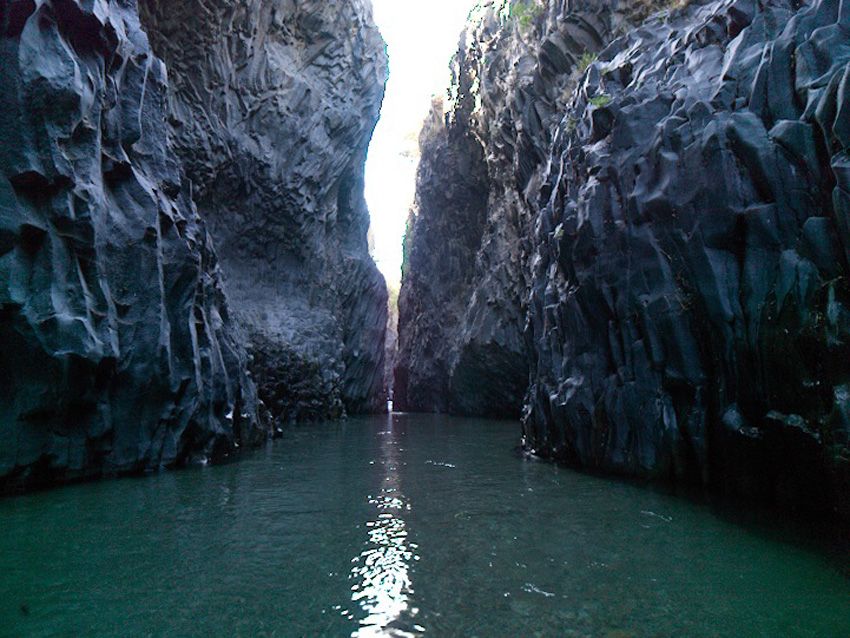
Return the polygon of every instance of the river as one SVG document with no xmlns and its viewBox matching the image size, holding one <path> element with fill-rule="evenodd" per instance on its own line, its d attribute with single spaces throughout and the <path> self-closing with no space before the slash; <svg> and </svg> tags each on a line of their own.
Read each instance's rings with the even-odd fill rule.
<svg viewBox="0 0 850 638">
<path fill-rule="evenodd" d="M 519 426 L 515 423 L 399 414 L 288 428 L 281 440 L 235 463 L 134 478 L 77 485 L 0 501 L 0 636 L 540 636 L 609 638 L 807 636 L 822 638 L 850 636 L 850 557 L 835 544 L 816 541 L 820 533 L 781 523 L 781 517 L 724 509 L 625 482 L 590 476 L 516 454 Z"/>
</svg>

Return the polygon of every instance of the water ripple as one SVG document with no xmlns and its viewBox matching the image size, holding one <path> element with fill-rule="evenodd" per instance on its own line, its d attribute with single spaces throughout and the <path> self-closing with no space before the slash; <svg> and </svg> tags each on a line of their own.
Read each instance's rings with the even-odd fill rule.
<svg viewBox="0 0 850 638">
<path fill-rule="evenodd" d="M 418 610 L 410 608 L 410 599 L 414 592 L 410 571 L 411 562 L 420 558 L 415 554 L 416 544 L 408 542 L 408 531 L 403 515 L 412 508 L 401 490 L 397 459 L 398 452 L 391 437 L 387 435 L 381 442 L 384 488 L 375 496 L 370 495 L 368 500 L 375 510 L 375 518 L 366 523 L 368 538 L 362 551 L 352 561 L 353 565 L 349 577 L 353 581 L 351 599 L 366 615 L 360 622 L 360 628 L 351 634 L 356 638 L 391 635 L 403 637 L 415 635 L 390 626 L 404 615 L 415 616 Z"/>
</svg>

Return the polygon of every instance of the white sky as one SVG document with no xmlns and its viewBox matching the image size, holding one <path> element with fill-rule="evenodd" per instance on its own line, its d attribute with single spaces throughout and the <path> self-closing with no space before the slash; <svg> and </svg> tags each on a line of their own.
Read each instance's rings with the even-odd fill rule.
<svg viewBox="0 0 850 638">
<path fill-rule="evenodd" d="M 374 258 L 390 284 L 399 282 L 402 259 L 402 242 L 407 216 L 414 198 L 419 129 L 428 113 L 433 95 L 445 93 L 450 77 L 448 67 L 450 59 L 457 49 L 459 36 L 475 0 L 373 0 L 375 19 L 387 43 L 390 60 L 390 75 L 381 117 L 370 147 L 366 170 L 366 196 L 371 215 L 374 244 Z"/>
</svg>

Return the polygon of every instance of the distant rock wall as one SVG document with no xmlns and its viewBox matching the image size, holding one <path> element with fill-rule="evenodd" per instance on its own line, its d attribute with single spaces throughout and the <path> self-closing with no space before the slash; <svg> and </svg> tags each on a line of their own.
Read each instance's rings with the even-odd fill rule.
<svg viewBox="0 0 850 638">
<path fill-rule="evenodd" d="M 376 120 L 386 77 L 386 56 L 366 1 L 312 2 L 145 2 L 140 9 L 134 0 L 4 0 L 0 2 L 0 392 L 0 489 L 153 469 L 207 459 L 267 439 L 275 422 L 385 410 L 384 373 L 385 285 L 368 255 L 363 179 L 366 146 Z"/>
<path fill-rule="evenodd" d="M 399 355 L 395 366 L 396 404 L 403 409 L 519 418 L 529 377 L 529 355 L 524 336 L 525 327 L 533 210 L 524 196 L 524 184 L 547 156 L 551 133 L 577 80 L 577 68 L 583 55 L 599 50 L 624 18 L 607 5 L 591 2 L 583 9 L 568 10 L 566 2 L 551 2 L 545 10 L 538 4 L 482 2 L 473 11 L 452 66 L 453 76 L 448 105 L 436 104 L 422 132 L 416 201 L 409 220 L 400 301 Z"/>
<path fill-rule="evenodd" d="M 447 133 L 465 126 L 479 142 L 491 181 L 485 223 L 457 214 L 453 223 L 482 229 L 472 280 L 451 300 L 463 318 L 441 346 L 456 358 L 485 320 L 473 321 L 476 305 L 521 307 L 521 321 L 486 310 L 478 314 L 513 332 L 521 322 L 528 379 L 524 410 L 525 443 L 530 450 L 581 466 L 624 474 L 698 482 L 788 505 L 850 511 L 850 394 L 848 244 L 850 128 L 850 16 L 844 2 L 822 0 L 804 4 L 726 0 L 671 8 L 642 23 L 645 5 L 551 2 L 522 19 L 509 17 L 506 2 L 484 6 L 468 32 L 459 58 L 460 74 L 473 77 L 468 98 L 462 93 L 446 119 Z M 432 221 L 413 219 L 402 298 L 418 299 L 417 247 L 441 244 Z M 423 368 L 409 347 L 401 353 L 397 378 L 414 378 Z M 428 326 L 402 308 L 401 339 Z M 484 396 L 492 390 L 486 381 L 467 389 Z M 454 284 L 432 279 L 428 286 L 439 291 Z M 489 283 L 505 267 L 500 286 Z M 425 146 L 424 166 L 433 161 Z M 440 191 L 439 177 L 428 188 Z"/>
<path fill-rule="evenodd" d="M 476 257 L 487 259 L 482 241 L 488 216 L 488 198 L 491 188 L 483 149 L 462 120 L 445 128 L 439 104 L 421 135 L 421 161 L 418 172 L 416 203 L 410 219 L 400 302 L 399 356 L 395 371 L 394 408 L 407 411 L 430 411 L 497 416 L 518 415 L 527 376 L 522 350 L 517 310 L 511 302 L 510 289 L 495 289 L 496 296 L 481 300 L 488 312 L 481 313 L 474 295 L 485 295 L 485 277 L 499 275 L 489 262 L 477 263 Z M 507 261 L 492 265 L 508 273 L 510 265 Z M 503 236 L 491 240 L 506 245 Z M 498 215 L 493 222 L 506 226 Z"/>
<path fill-rule="evenodd" d="M 213 237 L 225 272 L 233 312 L 248 334 L 260 396 L 271 415 L 284 421 L 336 417 L 343 414 L 386 410 L 383 345 L 386 326 L 386 285 L 368 253 L 367 236 L 369 220 L 363 192 L 363 176 L 367 147 L 378 118 L 387 74 L 386 48 L 371 18 L 371 4 L 363 0 L 248 0 L 140 0 L 141 15 L 156 54 L 164 59 L 169 70 L 169 120 L 175 149 L 194 188 L 193 195 Z"/>
</svg>

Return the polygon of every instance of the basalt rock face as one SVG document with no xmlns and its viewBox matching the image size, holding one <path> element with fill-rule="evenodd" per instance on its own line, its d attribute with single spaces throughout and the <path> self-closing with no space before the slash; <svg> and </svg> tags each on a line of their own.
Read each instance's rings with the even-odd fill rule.
<svg viewBox="0 0 850 638">
<path fill-rule="evenodd" d="M 611 28 L 586 70 L 572 73 L 568 83 L 543 71 L 558 55 L 545 54 L 556 34 L 578 11 L 538 15 L 525 40 L 537 57 L 524 73 L 534 109 L 516 110 L 514 97 L 489 106 L 487 82 L 478 83 L 479 106 L 470 119 L 483 143 L 509 149 L 519 202 L 515 217 L 521 255 L 515 279 L 526 287 L 502 292 L 523 307 L 529 381 L 524 414 L 525 444 L 536 452 L 583 466 L 623 474 L 693 481 L 789 505 L 814 506 L 850 514 L 850 320 L 848 279 L 850 190 L 850 11 L 846 2 L 823 0 L 801 5 L 782 1 L 725 0 L 667 10 L 630 29 L 636 13 L 596 12 Z M 546 98 L 558 84 L 567 89 L 562 97 Z M 474 74 L 486 79 L 482 54 Z"/>
<path fill-rule="evenodd" d="M 0 489 L 146 470 L 203 460 L 267 440 L 277 420 L 299 420 L 384 409 L 385 285 L 367 253 L 368 218 L 363 195 L 364 152 L 377 117 L 386 73 L 385 51 L 365 1 L 315 2 L 146 2 L 141 8 L 135 0 L 0 0 L 0 431 Z"/>
<path fill-rule="evenodd" d="M 524 340 L 527 292 L 531 284 L 527 266 L 532 212 L 523 193 L 530 176 L 547 157 L 550 136 L 575 80 L 575 70 L 583 54 L 599 50 L 623 17 L 606 5 L 594 4 L 581 11 L 568 11 L 566 2 L 526 10 L 522 20 L 507 2 L 483 2 L 473 12 L 452 66 L 453 78 L 447 111 L 437 103 L 422 133 L 416 201 L 409 220 L 400 300 L 399 351 L 395 371 L 395 401 L 401 409 L 519 418 L 528 381 L 530 359 Z"/>
<path fill-rule="evenodd" d="M 395 373 L 394 406 L 402 410 L 448 412 L 497 416 L 517 414 L 524 387 L 525 369 L 517 355 L 521 345 L 516 328 L 507 336 L 507 343 L 498 340 L 504 332 L 495 316 L 486 317 L 486 325 L 469 328 L 467 299 L 473 294 L 477 272 L 476 255 L 479 251 L 486 221 L 489 186 L 486 164 L 480 145 L 462 123 L 446 129 L 438 106 L 421 136 L 422 159 L 418 171 L 416 205 L 409 223 L 410 232 L 405 249 L 404 282 L 399 300 L 400 326 L 399 355 Z"/>
<path fill-rule="evenodd" d="M 0 315 L 0 489 L 170 466 L 224 452 L 266 438 L 257 418 L 255 387 L 246 374 L 247 359 L 229 314 L 217 260 L 166 139 L 166 73 L 163 64 L 153 56 L 132 1 L 6 0 L 0 3 Z"/>
<path fill-rule="evenodd" d="M 379 111 L 388 70 L 384 44 L 371 19 L 371 4 L 364 0 L 248 0 L 140 0 L 141 15 L 155 50 L 169 68 L 169 104 L 171 137 L 185 173 L 192 181 L 195 201 L 212 234 L 225 275 L 233 314 L 248 335 L 253 371 L 262 401 L 273 417 L 285 421 L 337 417 L 344 413 L 385 412 L 384 341 L 387 319 L 387 289 L 368 252 L 367 235 L 369 220 L 362 189 L 366 151 Z"/>
</svg>

